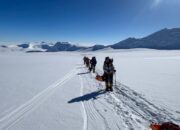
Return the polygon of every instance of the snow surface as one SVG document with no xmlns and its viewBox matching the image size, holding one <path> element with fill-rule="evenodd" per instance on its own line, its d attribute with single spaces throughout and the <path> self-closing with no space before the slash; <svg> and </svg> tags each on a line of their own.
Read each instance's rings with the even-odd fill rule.
<svg viewBox="0 0 180 130">
<path fill-rule="evenodd" d="M 88 130 L 142 130 L 148 130 L 150 122 L 155 122 L 172 121 L 179 124 L 180 122 L 180 97 L 179 93 L 180 89 L 179 83 L 180 75 L 180 51 L 161 51 L 145 49 L 131 49 L 129 50 L 121 50 L 115 51 L 111 50 L 85 53 L 79 52 L 40 53 L 6 52 L 0 54 L 0 119 L 0 129 L 5 130 L 63 130 Z M 95 74 L 89 73 L 87 69 L 82 63 L 82 57 L 85 55 L 91 57 L 96 56 L 98 62 L 97 67 L 97 73 L 102 74 L 102 67 L 104 59 L 107 56 L 113 57 L 115 66 L 117 71 L 116 76 L 116 83 L 113 93 L 106 93 L 104 90 L 104 83 L 95 80 Z"/>
<path fill-rule="evenodd" d="M 180 85 L 180 51 L 163 51 L 144 49 L 131 49 L 129 50 L 112 52 L 108 53 L 102 53 L 97 54 L 97 58 L 99 62 L 98 67 L 102 68 L 104 55 L 112 57 L 114 60 L 114 64 L 117 70 L 117 80 L 135 90 L 141 93 L 149 98 L 152 98 L 153 101 L 158 101 L 155 103 L 161 104 L 167 106 L 176 111 L 180 111 L 180 100 L 176 100 L 180 98 L 180 93 L 179 95 Z"/>
</svg>

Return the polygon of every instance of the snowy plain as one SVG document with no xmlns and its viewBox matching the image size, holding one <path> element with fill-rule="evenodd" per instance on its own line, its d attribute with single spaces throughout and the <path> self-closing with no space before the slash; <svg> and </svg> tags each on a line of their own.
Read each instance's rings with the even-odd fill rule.
<svg viewBox="0 0 180 130">
<path fill-rule="evenodd" d="M 149 129 L 148 125 L 152 122 L 172 121 L 180 124 L 180 87 L 179 83 L 180 77 L 180 51 L 163 51 L 144 49 L 132 49 L 130 50 L 107 50 L 92 52 L 69 52 L 47 53 L 3 52 L 0 53 L 0 124 L 0 129 L 5 130 L 60 130 L 58 129 L 67 130 L 94 129 L 111 130 L 144 130 Z M 90 57 L 96 56 L 98 62 L 97 67 L 97 73 L 102 73 L 102 67 L 104 59 L 107 56 L 114 58 L 114 64 L 117 71 L 116 76 L 116 85 L 113 93 L 104 93 L 104 83 L 95 80 L 95 74 L 89 73 L 87 69 L 83 64 L 82 57 L 86 55 Z"/>
</svg>

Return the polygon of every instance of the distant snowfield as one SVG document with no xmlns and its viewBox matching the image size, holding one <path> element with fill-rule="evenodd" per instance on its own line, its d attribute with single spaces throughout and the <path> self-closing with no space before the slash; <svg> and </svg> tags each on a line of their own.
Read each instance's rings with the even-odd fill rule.
<svg viewBox="0 0 180 130">
<path fill-rule="evenodd" d="M 41 53 L 7 52 L 1 52 L 0 55 L 0 123 L 0 129 L 26 130 L 42 130 L 51 129 L 55 130 L 64 129 L 68 130 L 93 129 L 110 129 L 114 130 L 118 129 L 127 130 L 132 129 L 137 130 L 147 130 L 150 122 L 173 121 L 180 124 L 180 87 L 179 83 L 180 77 L 180 51 L 161 51 L 144 49 L 116 50 L 116 51 L 109 49 L 101 51 L 84 53 L 78 52 Z M 84 55 L 91 57 L 96 56 L 98 62 L 97 67 L 97 72 L 102 74 L 102 67 L 105 57 L 108 56 L 113 58 L 115 67 L 117 71 L 116 76 L 117 84 L 113 93 L 104 93 L 104 84 L 94 80 L 96 74 L 90 74 L 83 64 L 82 59 Z"/>
</svg>

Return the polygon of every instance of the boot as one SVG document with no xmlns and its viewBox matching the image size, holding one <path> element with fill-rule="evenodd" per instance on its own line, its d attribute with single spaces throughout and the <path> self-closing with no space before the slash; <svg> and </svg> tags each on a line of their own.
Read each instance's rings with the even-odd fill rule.
<svg viewBox="0 0 180 130">
<path fill-rule="evenodd" d="M 111 86 L 113 86 L 110 82 L 109 84 L 108 88 L 109 86 L 109 91 L 113 91 L 113 87 Z"/>
<path fill-rule="evenodd" d="M 111 86 L 110 89 L 111 93 L 113 90 L 113 88 Z"/>
<path fill-rule="evenodd" d="M 93 73 L 95 73 L 95 67 L 93 67 Z"/>
<path fill-rule="evenodd" d="M 107 91 L 111 91 L 111 85 L 109 81 L 107 84 Z"/>
<path fill-rule="evenodd" d="M 109 91 L 108 83 L 107 82 L 105 83 L 106 89 L 104 90 Z"/>
</svg>

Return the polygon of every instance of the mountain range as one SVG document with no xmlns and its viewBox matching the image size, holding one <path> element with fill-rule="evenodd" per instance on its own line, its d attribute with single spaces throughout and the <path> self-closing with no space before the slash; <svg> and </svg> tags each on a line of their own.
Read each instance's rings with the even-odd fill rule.
<svg viewBox="0 0 180 130">
<path fill-rule="evenodd" d="M 170 29 L 165 28 L 150 35 L 143 38 L 128 38 L 124 40 L 119 42 L 112 45 L 106 45 L 108 46 L 102 45 L 95 45 L 90 47 L 86 47 L 72 44 L 67 42 L 56 42 L 55 44 L 51 43 L 42 42 L 38 44 L 30 43 L 25 43 L 14 46 L 13 47 L 20 48 L 22 48 L 19 50 L 26 50 L 26 52 L 49 52 L 68 51 L 94 51 L 107 48 L 119 49 L 123 49 L 142 48 L 156 49 L 167 50 L 175 50 L 180 49 L 180 28 L 176 28 Z M 1 48 L 12 48 L 12 45 L 11 46 L 1 45 Z"/>
<path fill-rule="evenodd" d="M 113 45 L 111 45 L 112 48 L 117 49 L 125 49 L 138 48 L 142 48 L 159 49 L 164 49 L 168 50 L 173 49 L 180 49 L 180 28 L 166 29 L 167 28 L 163 29 L 150 35 L 143 38 L 138 39 L 134 38 L 129 38 L 117 43 Z"/>
</svg>

